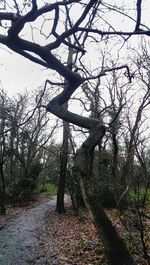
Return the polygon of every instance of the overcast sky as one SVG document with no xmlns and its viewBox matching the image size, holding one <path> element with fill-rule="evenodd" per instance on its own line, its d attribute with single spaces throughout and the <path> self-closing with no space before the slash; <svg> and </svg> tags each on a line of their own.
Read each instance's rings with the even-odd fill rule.
<svg viewBox="0 0 150 265">
<path fill-rule="evenodd" d="M 30 90 L 36 88 L 41 85 L 44 81 L 46 76 L 46 74 L 42 67 L 41 65 L 41 67 L 29 61 L 21 56 L 16 54 L 12 52 L 11 53 L 7 51 L 0 48 L 0 76 L 1 84 L 5 90 L 6 89 L 9 93 L 9 94 L 14 95 L 15 93 L 19 93 L 26 89 Z"/>
<path fill-rule="evenodd" d="M 0 45 L 0 78 L 1 84 L 5 90 L 6 89 L 9 93 L 10 94 L 14 94 L 20 92 L 21 92 L 26 89 L 31 90 L 38 87 L 39 86 L 43 83 L 44 83 L 45 79 L 48 78 L 48 71 L 46 71 L 41 67 L 43 66 L 38 66 L 37 64 L 33 63 L 19 55 L 16 55 L 16 54 L 12 52 L 8 52 L 4 46 Z M 149 0 L 145 0 L 143 1 L 145 8 L 143 11 L 144 13 L 142 22 L 146 21 L 149 25 L 150 27 L 150 20 L 149 18 L 150 10 L 148 10 L 149 6 Z M 117 22 L 119 28 L 120 24 L 119 22 L 118 24 L 118 20 L 115 20 L 117 14 L 113 13 L 112 12 L 112 16 L 114 15 L 113 21 L 114 21 L 116 25 L 115 25 L 117 28 Z M 37 39 L 35 40 L 39 43 L 40 43 L 43 37 L 42 38 L 39 33 L 39 38 L 37 34 Z M 91 55 L 93 51 L 94 58 L 94 62 L 96 65 L 95 56 L 95 50 L 91 48 Z M 128 0 L 126 1 L 122 1 L 123 3 L 127 5 L 128 1 L 130 2 L 132 0 Z M 108 0 L 105 2 L 111 3 L 113 2 Z M 111 15 L 108 19 L 112 19 Z M 124 30 L 128 30 L 127 26 Z M 129 29 L 131 30 L 131 28 L 132 22 Z M 40 0 L 36 2 L 40 3 Z M 89 57 L 88 53 L 86 56 Z M 122 21 L 122 23 L 126 23 L 124 22 Z M 91 60 L 92 56 L 90 56 Z"/>
</svg>

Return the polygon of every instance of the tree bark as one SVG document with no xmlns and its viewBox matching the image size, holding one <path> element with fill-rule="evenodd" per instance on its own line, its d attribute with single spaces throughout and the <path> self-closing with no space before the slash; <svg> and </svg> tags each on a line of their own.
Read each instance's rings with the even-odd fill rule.
<svg viewBox="0 0 150 265">
<path fill-rule="evenodd" d="M 3 172 L 3 165 L 0 165 L 0 207 L 1 207 L 0 211 L 2 215 L 6 213 L 5 202 L 5 180 Z"/>
<path fill-rule="evenodd" d="M 66 179 L 67 171 L 68 153 L 68 147 L 69 129 L 69 123 L 65 121 L 63 121 L 63 142 L 60 155 L 60 173 L 58 187 L 57 196 L 57 200 L 56 211 L 60 213 L 61 213 L 65 212 L 64 199 L 65 189 Z M 64 105 L 64 109 L 68 110 L 68 104 L 67 101 Z"/>
<path fill-rule="evenodd" d="M 79 172 L 79 179 L 83 196 L 85 203 L 89 210 L 96 227 L 99 237 L 103 242 L 106 251 L 111 265 L 128 265 L 133 264 L 129 253 L 123 241 L 113 226 L 111 222 L 102 207 L 99 199 L 97 187 L 98 187 L 96 178 L 94 178 L 93 171 L 93 161 L 94 149 L 99 140 L 101 141 L 105 132 L 103 128 L 99 126 L 92 132 L 89 136 L 78 151 L 76 155 L 75 160 L 76 167 Z"/>
<path fill-rule="evenodd" d="M 69 131 L 69 122 L 68 122 L 65 120 L 63 120 L 63 142 L 61 151 L 60 156 L 60 172 L 58 188 L 57 196 L 57 200 L 56 211 L 60 213 L 61 213 L 65 212 L 64 199 L 65 190 L 66 182 L 67 171 L 68 155 L 68 149 Z M 72 66 L 73 53 L 73 49 L 69 47 L 69 50 L 67 62 L 67 68 L 71 70 Z M 63 112 L 68 111 L 68 101 L 66 101 L 63 105 Z M 66 82 L 68 81 L 66 80 L 65 80 Z"/>
<path fill-rule="evenodd" d="M 128 251 L 123 241 L 118 234 L 113 226 L 111 222 L 103 210 L 101 206 L 100 202 L 98 198 L 97 181 L 93 174 L 93 160 L 94 150 L 96 145 L 101 142 L 106 130 L 105 126 L 97 119 L 92 119 L 88 118 L 66 111 L 62 107 L 60 102 L 63 101 L 63 94 L 57 96 L 52 100 L 51 100 L 47 106 L 47 110 L 51 112 L 57 116 L 64 119 L 64 120 L 72 122 L 77 125 L 86 128 L 90 130 L 90 135 L 82 145 L 80 149 L 77 152 L 75 158 L 75 165 L 76 170 L 79 174 L 79 180 L 80 186 L 85 203 L 90 212 L 91 213 L 100 239 L 103 239 L 104 246 L 109 258 L 112 265 L 129 265 L 133 264 Z"/>
<path fill-rule="evenodd" d="M 117 175 L 118 171 L 118 144 L 117 139 L 116 135 L 117 136 L 115 132 L 112 132 L 112 137 L 113 149 L 112 164 L 112 179 L 114 183 L 114 185 L 115 191 L 117 196 L 116 197 L 117 201 L 119 201 L 119 197 L 118 182 L 118 173 Z"/>
</svg>

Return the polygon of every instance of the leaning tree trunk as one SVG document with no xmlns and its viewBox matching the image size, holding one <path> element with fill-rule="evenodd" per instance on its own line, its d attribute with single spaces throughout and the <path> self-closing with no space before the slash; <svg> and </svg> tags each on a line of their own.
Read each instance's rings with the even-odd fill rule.
<svg viewBox="0 0 150 265">
<path fill-rule="evenodd" d="M 105 133 L 105 127 L 96 119 L 92 119 L 75 114 L 65 110 L 61 105 L 64 101 L 66 102 L 69 96 L 67 95 L 74 91 L 78 83 L 78 75 L 76 82 L 68 84 L 68 88 L 72 91 L 67 91 L 67 87 L 62 93 L 51 100 L 47 106 L 47 110 L 66 121 L 71 122 L 77 125 L 90 130 L 90 134 L 86 141 L 82 144 L 81 148 L 77 151 L 75 159 L 76 168 L 79 173 L 79 180 L 82 193 L 85 203 L 92 214 L 93 218 L 99 237 L 99 238 L 103 240 L 104 246 L 109 258 L 112 265 L 129 265 L 133 264 L 128 251 L 123 241 L 118 234 L 112 224 L 108 217 L 105 213 L 101 206 L 98 196 L 96 179 L 92 173 L 93 159 L 94 149 L 97 144 L 101 141 Z M 68 93 L 66 95 L 66 90 Z"/>
<path fill-rule="evenodd" d="M 75 159 L 76 168 L 79 172 L 79 177 L 82 193 L 86 204 L 91 213 L 99 236 L 102 240 L 110 262 L 110 264 L 115 265 L 128 265 L 133 264 L 129 253 L 123 241 L 113 226 L 111 222 L 102 207 L 98 195 L 97 188 L 98 184 L 96 178 L 94 178 L 92 167 L 93 165 L 93 161 L 94 149 L 96 145 L 102 138 L 104 134 L 102 127 L 98 126 L 90 135 L 77 152 Z"/>
</svg>

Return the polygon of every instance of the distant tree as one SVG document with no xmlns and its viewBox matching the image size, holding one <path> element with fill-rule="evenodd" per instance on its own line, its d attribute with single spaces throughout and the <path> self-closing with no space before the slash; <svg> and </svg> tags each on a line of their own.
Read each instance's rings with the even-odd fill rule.
<svg viewBox="0 0 150 265">
<path fill-rule="evenodd" d="M 42 162 L 42 170 L 40 176 L 41 191 L 44 191 L 46 188 L 46 184 L 49 183 L 53 184 L 57 186 L 58 186 L 60 169 L 60 151 L 61 147 L 60 144 L 56 144 L 52 139 L 49 144 L 48 142 L 47 145 L 44 149 L 43 147 Z"/>
<path fill-rule="evenodd" d="M 142 202 L 140 198 L 140 204 L 144 207 L 146 203 L 147 197 L 148 199 L 148 194 L 150 186 L 150 155 L 149 144 L 146 142 L 149 140 L 149 136 L 147 140 L 146 138 L 140 139 L 139 138 L 138 143 L 135 147 L 135 154 L 137 157 L 140 165 L 138 175 L 137 174 L 134 180 L 135 182 L 135 191 L 138 192 L 138 188 L 142 187 L 143 191 L 142 196 L 143 194 Z"/>
<path fill-rule="evenodd" d="M 3 90 L 0 90 L 0 204 L 1 214 L 5 214 L 5 209 L 6 191 L 6 185 L 5 166 L 8 158 L 9 148 L 8 144 L 7 137 L 4 133 L 8 125 L 8 115 L 9 103 L 7 96 Z"/>
<path fill-rule="evenodd" d="M 53 134 L 53 130 L 47 134 L 46 129 L 47 124 L 49 120 L 46 116 L 46 112 L 37 106 L 37 94 L 33 102 L 29 101 L 29 94 L 19 95 L 17 97 L 12 99 L 8 98 L 7 94 L 2 90 L 1 91 L 0 98 L 1 102 L 0 115 L 0 126 L 1 130 L 0 135 L 0 151 L 1 157 L 0 165 L 1 195 L 1 212 L 5 212 L 4 211 L 5 200 L 18 201 L 27 201 L 32 198 L 32 194 L 36 187 L 38 183 L 38 177 L 42 169 L 42 163 L 43 149 Z M 33 108 L 30 112 L 29 107 L 30 104 L 33 104 Z"/>
<path fill-rule="evenodd" d="M 57 211 L 60 213 L 64 213 L 65 211 L 64 199 L 66 184 L 67 171 L 68 159 L 68 149 L 69 131 L 69 123 L 65 121 L 63 121 L 63 141 L 62 145 L 60 149 L 60 165 L 59 180 L 58 184 L 57 199 L 56 211 Z M 67 109 L 68 107 L 66 103 L 65 104 L 64 109 Z"/>
<path fill-rule="evenodd" d="M 60 170 L 58 187 L 57 196 L 57 200 L 56 211 L 58 211 L 60 213 L 64 213 L 65 211 L 64 201 L 64 197 L 66 185 L 67 170 L 68 160 L 68 151 L 69 133 L 69 124 L 67 121 L 63 120 L 63 141 L 62 146 L 60 152 Z M 70 48 L 69 49 L 67 64 L 68 68 L 70 69 L 72 68 L 73 56 L 73 50 L 74 49 Z M 64 110 L 68 111 L 68 102 L 64 102 L 66 103 L 63 106 Z"/>
</svg>

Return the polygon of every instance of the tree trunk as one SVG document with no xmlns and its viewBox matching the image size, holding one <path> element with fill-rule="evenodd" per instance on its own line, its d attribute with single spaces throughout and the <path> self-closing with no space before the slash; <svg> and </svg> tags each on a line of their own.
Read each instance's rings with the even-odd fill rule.
<svg viewBox="0 0 150 265">
<path fill-rule="evenodd" d="M 118 176 L 117 171 L 118 173 L 118 144 L 116 136 L 116 133 L 114 132 L 112 132 L 112 136 L 113 150 L 112 165 L 112 179 L 113 181 L 116 194 L 117 203 L 118 201 L 119 203 L 119 197 L 118 182 Z"/>
<path fill-rule="evenodd" d="M 0 165 L 0 208 L 1 208 L 0 210 L 1 214 L 5 214 L 6 213 L 5 202 L 5 180 L 3 172 L 3 168 L 2 167 L 4 166 Z"/>
<path fill-rule="evenodd" d="M 118 205 L 118 209 L 121 211 L 127 209 L 128 205 L 128 198 L 127 194 L 128 188 L 131 184 L 131 178 L 133 175 L 133 171 L 134 153 L 134 149 L 135 148 L 131 147 L 127 150 L 127 156 L 124 167 L 123 168 L 121 178 L 120 186 L 119 190 L 120 196 L 120 200 Z"/>
<path fill-rule="evenodd" d="M 65 212 L 64 199 L 65 189 L 66 179 L 67 171 L 68 153 L 68 147 L 69 129 L 69 123 L 65 121 L 63 121 L 63 142 L 61 150 L 60 159 L 60 172 L 58 188 L 57 195 L 57 200 L 56 211 L 60 213 L 61 213 Z M 66 102 L 64 105 L 64 109 L 68 109 L 68 105 Z"/>
<path fill-rule="evenodd" d="M 79 178 L 83 197 L 88 208 L 91 214 L 97 230 L 99 237 L 103 242 L 104 246 L 110 262 L 110 264 L 115 265 L 128 265 L 133 264 L 129 253 L 123 241 L 113 226 L 111 222 L 102 207 L 99 199 L 97 187 L 98 187 L 97 179 L 94 177 L 92 168 L 93 164 L 94 149 L 97 143 L 102 140 L 104 133 L 102 129 L 98 127 L 92 132 L 88 138 L 77 152 L 75 159 L 76 168 L 79 172 Z"/>
<path fill-rule="evenodd" d="M 68 149 L 69 131 L 69 124 L 67 121 L 63 120 L 63 141 L 62 148 L 60 156 L 60 172 L 58 188 L 57 196 L 57 200 L 56 211 L 60 213 L 61 213 L 65 212 L 64 199 L 65 190 L 66 180 L 67 171 L 68 155 Z M 67 62 L 67 68 L 71 70 L 72 68 L 73 50 L 70 46 L 69 49 L 69 50 Z M 66 112 L 68 111 L 68 101 L 66 101 L 63 105 L 63 111 Z M 67 81 L 66 79 L 65 81 Z"/>
<path fill-rule="evenodd" d="M 93 217 L 95 225 L 97 229 L 98 234 L 101 240 L 102 240 L 111 265 L 128 265 L 133 264 L 129 253 L 123 241 L 115 229 L 105 212 L 102 208 L 99 200 L 96 194 L 91 195 L 87 194 L 88 202 L 89 205 L 92 212 Z"/>
</svg>

